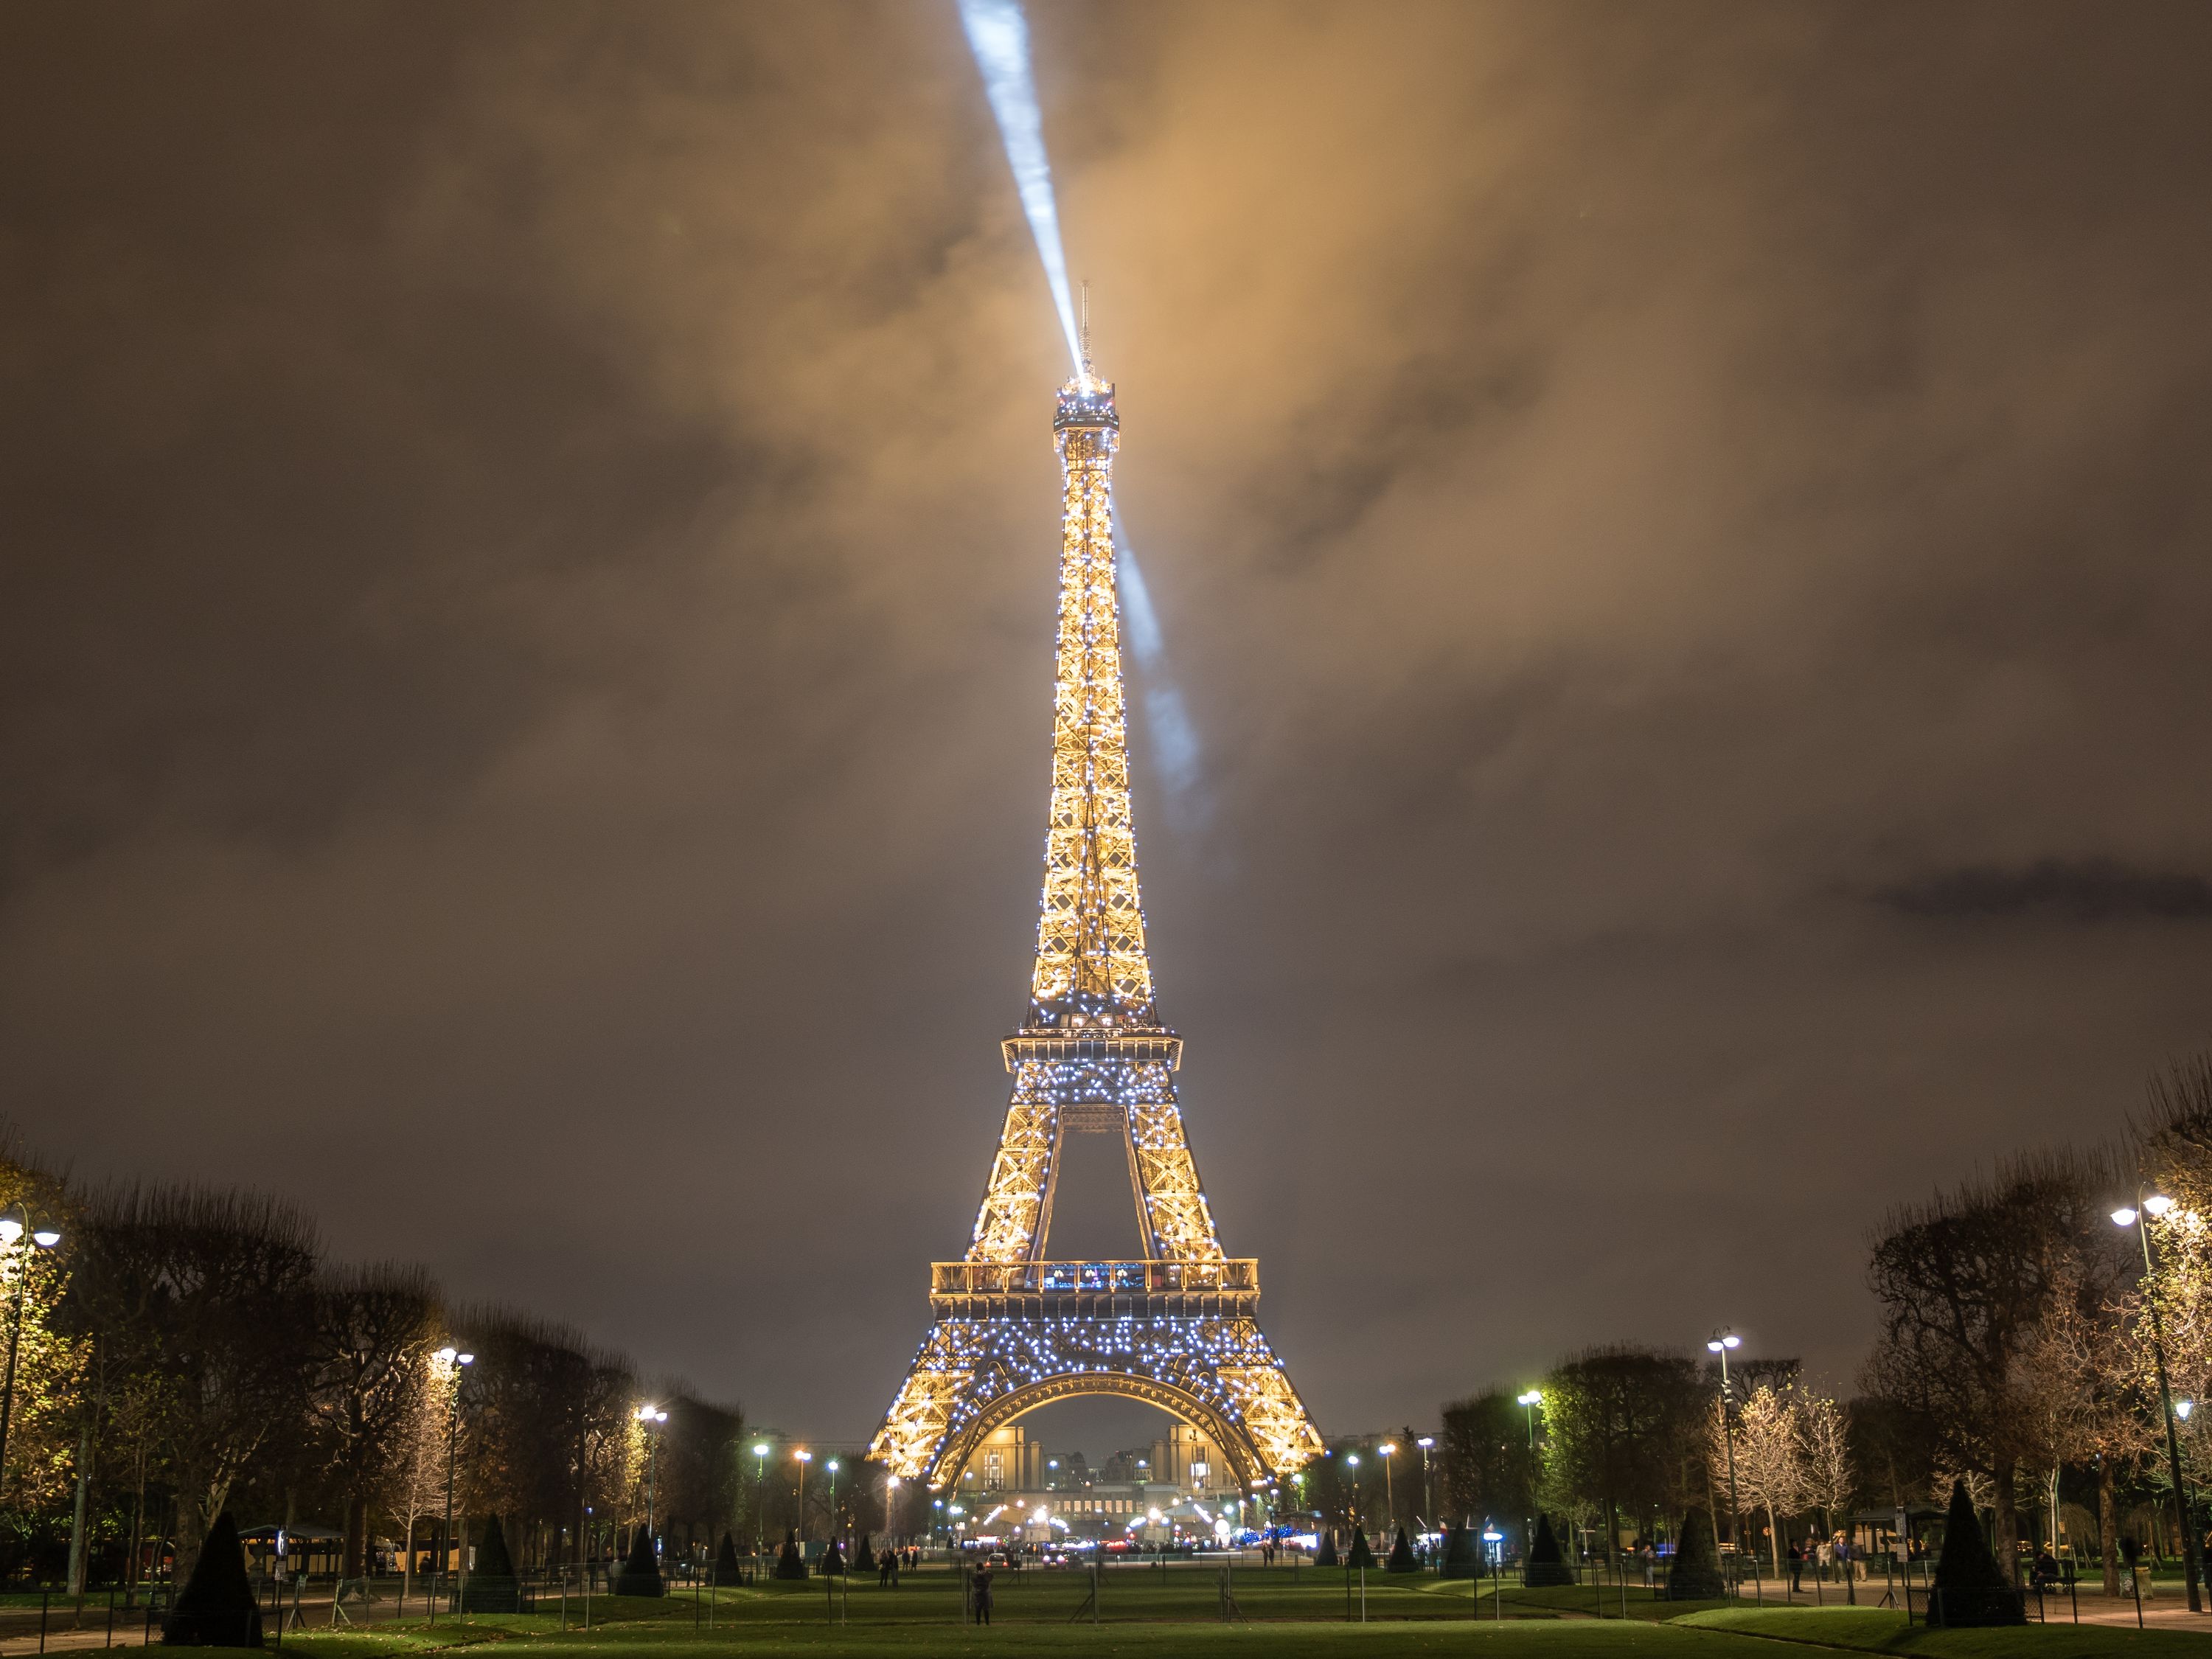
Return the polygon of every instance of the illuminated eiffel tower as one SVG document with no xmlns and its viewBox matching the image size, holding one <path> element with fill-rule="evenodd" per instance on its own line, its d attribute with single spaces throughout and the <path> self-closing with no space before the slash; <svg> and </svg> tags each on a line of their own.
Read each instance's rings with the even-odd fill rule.
<svg viewBox="0 0 2212 1659">
<path fill-rule="evenodd" d="M 1027 1018 L 1000 1047 L 1013 1082 L 1002 1135 L 965 1259 L 932 1266 L 932 1327 L 869 1449 L 896 1475 L 939 1488 L 957 1479 L 987 1435 L 1039 1405 L 1077 1395 L 1112 1395 L 1144 1400 L 1182 1420 L 1221 1449 L 1243 1486 L 1264 1485 L 1318 1455 L 1322 1441 L 1256 1322 L 1257 1261 L 1225 1258 L 1184 1136 L 1174 1083 L 1182 1040 L 1158 1018 L 1146 947 L 1132 817 L 1109 488 L 1119 428 L 1112 386 L 1092 374 L 1085 331 L 1083 370 L 1060 390 L 1053 428 L 1065 476 L 1051 804 L 1037 950 Z M 1058 1262 L 1045 1258 L 1064 1136 L 1113 1133 L 1127 1153 L 1142 1260 Z"/>
</svg>

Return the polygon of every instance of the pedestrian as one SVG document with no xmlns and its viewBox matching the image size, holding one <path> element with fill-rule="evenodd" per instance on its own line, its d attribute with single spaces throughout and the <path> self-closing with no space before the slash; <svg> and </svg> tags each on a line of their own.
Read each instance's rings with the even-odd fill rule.
<svg viewBox="0 0 2212 1659">
<path fill-rule="evenodd" d="M 878 1588 L 895 1588 L 898 1559 L 897 1551 L 887 1546 L 878 1556 Z"/>
<path fill-rule="evenodd" d="M 1789 1565 L 1790 1586 L 1793 1593 L 1800 1589 L 1803 1561 L 1803 1552 L 1798 1544 L 1793 1540 L 1790 1547 L 1787 1558 Z"/>
<path fill-rule="evenodd" d="M 1656 1563 L 1657 1558 L 1656 1546 L 1647 1538 L 1639 1553 L 1642 1563 L 1644 1585 L 1647 1589 L 1656 1588 Z"/>
<path fill-rule="evenodd" d="M 992 1573 L 987 1564 L 978 1568 L 973 1578 L 973 1604 L 975 1622 L 979 1625 L 990 1625 L 993 1605 Z"/>
</svg>

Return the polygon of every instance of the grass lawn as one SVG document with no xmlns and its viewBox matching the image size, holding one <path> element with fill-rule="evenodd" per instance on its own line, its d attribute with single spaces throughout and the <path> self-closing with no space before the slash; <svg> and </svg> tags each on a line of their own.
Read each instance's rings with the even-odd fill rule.
<svg viewBox="0 0 2212 1659">
<path fill-rule="evenodd" d="M 1242 1623 L 1220 1623 L 1220 1578 L 1212 1570 L 1130 1568 L 1106 1573 L 1102 1622 L 1071 1622 L 1091 1584 L 1078 1572 L 1000 1574 L 994 1627 L 962 1623 L 958 1579 L 950 1573 L 908 1574 L 895 1593 L 863 1578 L 846 1589 L 838 1624 L 822 1581 L 724 1590 L 711 1603 L 682 1592 L 659 1601 L 594 1596 L 592 1632 L 581 1632 L 581 1598 L 570 1597 L 563 1632 L 557 1601 L 531 1615 L 408 1620 L 288 1637 L 283 1645 L 307 1659 L 389 1659 L 476 1646 L 527 1649 L 502 1659 L 979 1659 L 989 1654 L 1111 1659 L 1143 1655 L 1246 1655 L 1276 1659 L 1786 1659 L 1786 1649 L 1993 1659 L 2102 1659 L 2122 1653 L 2212 1659 L 2212 1637 L 2068 1625 L 1986 1632 L 1906 1629 L 1900 1615 L 1869 1608 L 1699 1608 L 1630 1595 L 1630 1618 L 1592 1619 L 1589 1588 L 1528 1591 L 1509 1585 L 1502 1603 L 1469 1596 L 1466 1583 L 1368 1575 L 1367 1624 L 1346 1623 L 1342 1573 L 1239 1571 L 1232 1581 Z"/>
</svg>

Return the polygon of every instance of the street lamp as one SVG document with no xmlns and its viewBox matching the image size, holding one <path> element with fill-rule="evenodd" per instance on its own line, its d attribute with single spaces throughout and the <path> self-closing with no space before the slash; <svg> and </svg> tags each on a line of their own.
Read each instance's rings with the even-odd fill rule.
<svg viewBox="0 0 2212 1659">
<path fill-rule="evenodd" d="M 1382 1459 L 1386 1475 L 1386 1497 L 1387 1526 L 1395 1532 L 1397 1526 L 1395 1507 L 1395 1495 L 1391 1473 L 1393 1466 L 1392 1460 L 1397 1448 L 1395 1443 L 1386 1441 L 1377 1449 Z"/>
<path fill-rule="evenodd" d="M 1742 1547 L 1741 1513 L 1733 1461 L 1733 1419 L 1730 1408 L 1732 1395 L 1728 1373 L 1728 1352 L 1741 1346 L 1741 1338 L 1726 1327 L 1717 1330 L 1705 1346 L 1719 1358 L 1721 1371 L 1721 1395 L 1728 1478 L 1730 1494 L 1734 1540 L 1740 1552 Z"/>
<path fill-rule="evenodd" d="M 1532 1389 L 1516 1396 L 1516 1402 L 1523 1407 L 1527 1420 L 1528 1449 L 1533 1454 L 1534 1443 L 1533 1414 L 1534 1407 L 1540 1404 L 1543 1397 L 1540 1389 Z"/>
<path fill-rule="evenodd" d="M 4 1477 L 7 1445 L 12 1417 L 12 1404 L 24 1307 L 33 1256 L 27 1248 L 18 1267 L 10 1326 L 4 1388 L 0 1389 L 0 1477 Z M 62 1234 L 48 1222 L 34 1223 L 27 1206 L 19 1200 L 0 1214 L 0 1250 L 13 1248 L 27 1234 L 30 1245 L 42 1251 L 52 1251 L 61 1241 Z"/>
<path fill-rule="evenodd" d="M 826 1466 L 830 1477 L 829 1512 L 829 1532 L 834 1540 L 839 1530 L 836 1501 L 836 1476 L 841 1466 L 837 1459 L 828 1460 Z"/>
<path fill-rule="evenodd" d="M 757 1462 L 756 1483 L 756 1549 L 764 1549 L 764 1460 L 770 1449 L 765 1443 L 756 1443 L 751 1449 Z"/>
<path fill-rule="evenodd" d="M 648 1446 L 648 1479 L 647 1510 L 646 1524 L 649 1544 L 658 1559 L 655 1528 L 657 1480 L 657 1454 L 659 1435 L 653 1431 L 667 1420 L 667 1412 L 651 1404 L 640 1406 L 635 1413 L 636 1419 L 645 1426 Z"/>
<path fill-rule="evenodd" d="M 2155 1296 L 2146 1296 L 2152 1322 L 2154 1356 L 2164 1413 L 2170 1466 L 2180 1519 L 2188 1606 L 2192 1613 L 2203 1610 L 2199 1583 L 2199 1557 L 2185 1492 L 2175 1421 L 2175 1407 L 2171 1393 L 2163 1346 L 2162 1321 Z M 2142 1195 L 2139 1191 L 2137 1206 L 2112 1211 L 2112 1220 L 2121 1228 L 2136 1225 L 2141 1243 L 2147 1280 L 2155 1273 L 2149 1229 L 2142 1218 L 2160 1219 L 2174 1208 L 2174 1200 L 2163 1194 Z"/>
<path fill-rule="evenodd" d="M 1438 1524 L 1436 1515 L 1429 1453 L 1437 1443 L 1433 1437 L 1423 1436 L 1417 1439 L 1416 1443 L 1421 1452 L 1425 1507 L 1430 1523 L 1433 1527 Z"/>
<path fill-rule="evenodd" d="M 890 1545 L 895 1532 L 894 1503 L 895 1494 L 902 1484 L 900 1476 L 887 1473 L 885 1479 L 885 1515 L 884 1529 L 886 1547 Z"/>
<path fill-rule="evenodd" d="M 812 1453 L 801 1448 L 794 1449 L 793 1455 L 799 1467 L 798 1518 L 799 1529 L 803 1533 L 805 1528 L 804 1487 L 807 1465 L 811 1462 Z"/>
<path fill-rule="evenodd" d="M 440 1537 L 440 1578 L 441 1586 L 453 1555 L 452 1536 L 458 1415 L 460 1401 L 463 1369 L 473 1364 L 475 1355 L 447 1345 L 432 1356 L 453 1373 L 449 1397 L 447 1464 L 443 1522 Z"/>
<path fill-rule="evenodd" d="M 1355 1472 L 1349 1479 L 1350 1500 L 1349 1504 L 1351 1523 L 1355 1527 L 1358 1526 L 1359 1506 L 1358 1501 L 1359 1494 L 1356 1471 L 1360 1461 L 1358 1454 L 1348 1454 L 1346 1461 L 1347 1468 Z"/>
</svg>

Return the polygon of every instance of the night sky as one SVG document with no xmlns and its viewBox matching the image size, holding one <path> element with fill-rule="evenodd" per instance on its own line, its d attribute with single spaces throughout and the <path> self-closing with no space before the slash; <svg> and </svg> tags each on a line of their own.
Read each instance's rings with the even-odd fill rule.
<svg viewBox="0 0 2212 1659">
<path fill-rule="evenodd" d="M 1036 6 L 1035 50 L 1068 242 L 1125 422 L 1117 493 L 1165 632 L 1164 671 L 1134 677 L 1139 833 L 1161 1008 L 1187 1039 L 1183 1109 L 1226 1249 L 1262 1260 L 1264 1322 L 1325 1433 L 1432 1422 L 1438 1402 L 1600 1340 L 1696 1343 L 1723 1321 L 1846 1391 L 1873 1328 L 1864 1241 L 1886 1211 L 2030 1145 L 2119 1133 L 2150 1073 L 2212 1038 L 2212 8 L 1541 4 Z M 944 4 L 78 4 L 0 13 L 0 1103 L 32 1148 L 79 1173 L 252 1183 L 311 1207 L 337 1255 L 422 1261 L 453 1290 L 564 1319 L 792 1432 L 849 1441 L 872 1431 L 927 1324 L 927 1261 L 964 1249 L 1006 1099 L 996 1042 L 1024 1007 L 1046 802 L 1059 479 L 1048 423 L 1066 352 L 957 17 Z M 1111 1141 L 1075 1145 L 1055 1253 L 1134 1248 Z M 1192 782 L 1170 788 L 1144 702 L 1172 681 L 1200 744 Z"/>
</svg>

